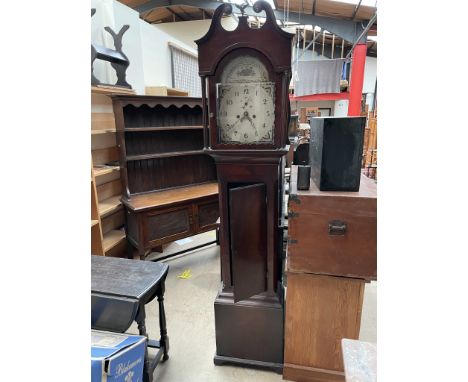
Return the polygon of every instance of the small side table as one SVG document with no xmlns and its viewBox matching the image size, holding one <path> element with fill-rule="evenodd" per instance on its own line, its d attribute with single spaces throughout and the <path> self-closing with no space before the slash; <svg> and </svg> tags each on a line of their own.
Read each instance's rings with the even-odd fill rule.
<svg viewBox="0 0 468 382">
<path fill-rule="evenodd" d="M 163 263 L 98 256 L 91 256 L 92 266 L 91 295 L 91 308 L 92 312 L 91 325 L 93 329 L 124 333 L 134 321 L 138 323 L 139 334 L 147 337 L 147 347 L 160 349 L 152 360 L 146 350 L 144 369 L 144 382 L 152 382 L 154 370 L 160 360 L 164 361 L 168 359 L 169 343 L 166 326 L 166 320 L 163 301 L 164 301 L 165 281 L 168 272 L 169 266 Z M 160 341 L 148 339 L 145 321 L 145 305 L 152 301 L 156 296 L 159 307 Z"/>
<path fill-rule="evenodd" d="M 342 339 L 342 349 L 346 382 L 377 382 L 377 346 L 373 343 L 349 339 Z"/>
</svg>

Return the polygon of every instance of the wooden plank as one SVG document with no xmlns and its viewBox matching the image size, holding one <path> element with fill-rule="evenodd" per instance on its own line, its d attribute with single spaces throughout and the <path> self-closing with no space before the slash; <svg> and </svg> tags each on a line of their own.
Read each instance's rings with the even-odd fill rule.
<svg viewBox="0 0 468 382">
<path fill-rule="evenodd" d="M 135 91 L 132 89 L 125 88 L 121 87 L 104 85 L 99 85 L 95 86 L 91 86 L 91 91 L 92 93 L 101 94 L 111 95 L 116 94 L 123 94 L 134 95 Z"/>
<path fill-rule="evenodd" d="M 116 133 L 116 130 L 114 129 L 104 129 L 100 130 L 92 130 L 91 133 L 92 137 L 94 135 L 106 134 L 109 134 Z"/>
<path fill-rule="evenodd" d="M 104 130 L 108 129 L 115 130 L 115 123 L 114 114 L 112 113 L 102 113 L 92 112 L 91 115 L 91 129 L 94 130 Z"/>
<path fill-rule="evenodd" d="M 93 169 L 91 167 L 91 253 L 95 255 L 104 255 L 104 252 L 102 244 L 103 237 L 100 222 L 100 218 L 99 214 L 97 192 L 95 182 Z"/>
<path fill-rule="evenodd" d="M 125 240 L 120 240 L 118 243 L 108 250 L 105 252 L 106 257 L 112 257 L 127 258 L 127 240 L 123 239 Z M 140 256 L 134 258 L 137 260 L 140 260 Z"/>
<path fill-rule="evenodd" d="M 118 166 L 114 166 L 116 167 L 111 167 L 116 169 L 111 172 L 108 172 L 101 174 L 95 178 L 96 187 L 97 186 L 99 186 L 105 183 L 120 179 L 120 167 Z"/>
<path fill-rule="evenodd" d="M 104 251 L 102 243 L 102 234 L 99 223 L 95 225 L 91 227 L 91 254 L 93 255 L 102 256 L 104 255 Z"/>
<path fill-rule="evenodd" d="M 113 113 L 113 110 L 112 101 L 110 97 L 106 95 L 102 94 L 98 94 L 92 93 L 91 98 L 91 112 L 94 113 Z"/>
<path fill-rule="evenodd" d="M 121 196 L 120 195 L 116 195 L 100 202 L 98 208 L 101 219 L 107 215 L 108 215 L 122 208 L 122 204 L 120 200 Z"/>
<path fill-rule="evenodd" d="M 118 147 L 110 147 L 108 148 L 93 150 L 92 149 L 92 153 L 93 165 L 101 165 L 120 160 L 119 159 Z"/>
<path fill-rule="evenodd" d="M 103 235 L 104 235 L 111 231 L 116 229 L 120 229 L 125 223 L 125 213 L 123 209 L 119 209 L 113 213 L 106 216 L 101 219 L 101 226 Z"/>
<path fill-rule="evenodd" d="M 109 166 L 97 167 L 98 166 L 94 167 L 94 174 L 95 178 L 101 177 L 103 176 L 111 173 L 120 171 L 120 166 Z"/>
<path fill-rule="evenodd" d="M 122 189 L 121 183 L 120 180 L 114 180 L 116 181 L 108 182 L 96 187 L 97 191 L 98 201 L 100 202 L 113 196 L 119 195 L 120 196 Z"/>
<path fill-rule="evenodd" d="M 359 335 L 365 280 L 299 273 L 287 271 L 288 282 L 285 327 L 285 337 L 284 362 L 295 365 L 343 372 L 343 361 L 341 349 L 341 342 L 342 338 L 358 339 Z"/>
<path fill-rule="evenodd" d="M 125 231 L 123 230 L 111 230 L 111 231 L 105 234 L 103 238 L 103 243 L 104 251 L 107 252 L 117 245 L 122 241 L 125 240 Z"/>
<path fill-rule="evenodd" d="M 152 87 L 145 87 L 145 95 L 158 96 L 188 96 L 188 91 L 187 91 L 180 89 L 172 88 L 164 86 L 156 86 Z"/>
<path fill-rule="evenodd" d="M 92 134 L 91 137 L 91 148 L 92 150 L 103 149 L 117 146 L 116 138 L 116 134 L 114 133 L 109 133 L 105 134 Z"/>
<path fill-rule="evenodd" d="M 186 202 L 188 201 L 218 194 L 218 182 L 210 182 L 208 183 L 165 190 L 132 196 L 130 200 L 124 202 L 129 208 L 136 211 L 140 211 L 156 207 L 168 206 L 173 204 Z"/>
</svg>

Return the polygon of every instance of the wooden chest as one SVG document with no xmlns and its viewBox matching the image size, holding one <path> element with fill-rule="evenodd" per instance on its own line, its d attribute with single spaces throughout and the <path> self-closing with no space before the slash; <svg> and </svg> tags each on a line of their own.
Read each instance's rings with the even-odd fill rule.
<svg viewBox="0 0 468 382">
<path fill-rule="evenodd" d="M 289 200 L 288 225 L 288 247 L 289 269 L 293 271 L 375 280 L 377 279 L 377 224 L 376 220 L 377 210 L 376 183 L 362 174 L 360 190 L 356 192 L 339 192 L 319 191 L 313 181 L 309 190 L 305 191 L 297 191 L 297 166 L 293 166 L 291 174 L 291 187 Z"/>
</svg>

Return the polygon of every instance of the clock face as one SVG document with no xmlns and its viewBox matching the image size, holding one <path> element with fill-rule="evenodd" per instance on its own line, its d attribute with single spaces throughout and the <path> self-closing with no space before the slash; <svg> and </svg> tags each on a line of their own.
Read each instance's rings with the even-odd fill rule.
<svg viewBox="0 0 468 382">
<path fill-rule="evenodd" d="M 217 83 L 217 123 L 220 143 L 248 144 L 253 143 L 273 143 L 273 137 L 275 117 L 275 84 L 269 81 L 268 72 L 260 60 L 251 56 L 241 56 L 234 59 L 227 64 L 221 76 L 221 83 Z"/>
</svg>

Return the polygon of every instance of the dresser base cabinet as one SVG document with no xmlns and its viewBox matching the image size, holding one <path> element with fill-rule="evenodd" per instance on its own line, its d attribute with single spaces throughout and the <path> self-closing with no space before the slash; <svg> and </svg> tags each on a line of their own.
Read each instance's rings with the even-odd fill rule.
<svg viewBox="0 0 468 382">
<path fill-rule="evenodd" d="M 135 196 L 129 200 L 123 199 L 127 216 L 127 237 L 129 244 L 129 257 L 133 257 L 133 247 L 137 249 L 139 257 L 143 259 L 147 251 L 153 249 L 161 251 L 164 244 L 190 236 L 216 229 L 218 225 L 217 220 L 219 216 L 218 187 L 216 183 L 197 185 Z"/>
<path fill-rule="evenodd" d="M 287 278 L 288 283 L 286 298 L 284 364 L 284 379 L 295 381 L 344 381 L 341 341 L 343 338 L 358 339 L 359 335 L 365 280 L 293 272 L 287 271 Z"/>
</svg>

